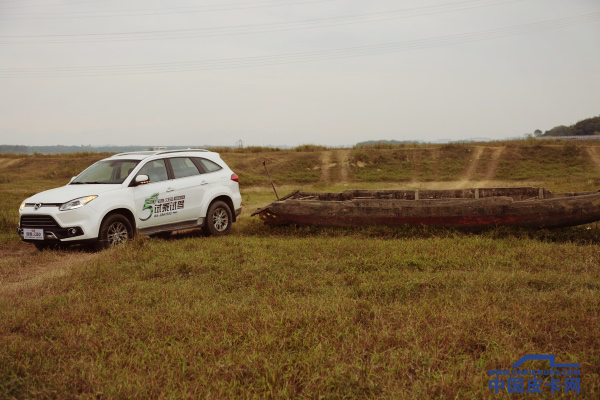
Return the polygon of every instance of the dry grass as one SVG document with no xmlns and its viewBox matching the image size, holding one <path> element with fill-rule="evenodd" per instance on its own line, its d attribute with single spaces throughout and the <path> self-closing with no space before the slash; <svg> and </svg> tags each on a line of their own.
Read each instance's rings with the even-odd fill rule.
<svg viewBox="0 0 600 400">
<path fill-rule="evenodd" d="M 571 229 L 567 234 L 499 231 L 474 236 L 445 231 L 370 229 L 266 229 L 246 218 L 231 237 L 217 239 L 183 234 L 168 240 L 140 240 L 126 248 L 110 250 L 60 276 L 49 275 L 19 291 L 18 297 L 0 291 L 2 315 L 0 334 L 5 345 L 0 353 L 0 391 L 3 397 L 95 397 L 228 397 L 380 397 L 389 398 L 490 396 L 485 370 L 506 367 L 526 353 L 555 354 L 561 361 L 582 363 L 585 399 L 597 396 L 600 379 L 597 330 L 600 298 L 598 235 Z M 49 252 L 52 258 L 64 257 L 64 252 Z"/>
<path fill-rule="evenodd" d="M 49 177 L 36 163 L 15 172 L 0 191 L 6 200 L 0 210 L 8 222 L 1 224 L 0 259 L 0 398 L 421 398 L 484 398 L 493 396 L 486 370 L 506 368 L 525 354 L 555 354 L 559 363 L 580 362 L 582 389 L 578 397 L 592 399 L 600 395 L 600 231 L 595 225 L 557 230 L 494 229 L 477 234 L 414 228 L 325 229 L 321 228 L 265 227 L 248 212 L 274 199 L 267 187 L 242 189 L 245 211 L 228 238 L 205 238 L 194 232 L 175 234 L 169 240 L 139 238 L 127 246 L 94 254 L 76 249 L 37 253 L 32 246 L 15 241 L 13 212 L 26 194 L 64 183 L 65 179 Z M 222 154 L 238 173 L 259 180 L 262 157 L 267 157 L 272 174 L 281 182 L 302 174 L 314 162 L 319 165 L 319 152 L 278 152 Z M 306 188 L 333 190 L 358 187 L 404 187 L 452 184 L 448 181 L 423 183 L 412 181 L 413 166 L 406 165 L 406 182 L 358 182 L 353 167 L 347 184 L 314 183 Z M 437 177 L 434 152 L 463 152 L 468 146 L 443 151 L 439 147 L 400 149 L 419 158 L 418 175 Z M 599 180 L 600 172 L 575 171 L 575 179 L 535 175 L 531 178 L 554 189 L 579 190 L 583 179 Z M 506 155 L 516 160 L 546 166 L 526 149 Z M 399 149 L 382 149 L 384 164 L 403 165 L 390 155 Z M 467 168 L 464 160 L 457 160 L 452 177 Z M 280 189 L 281 193 L 299 186 L 296 182 Z M 501 184 L 523 184 L 509 179 Z M 548 368 L 544 362 L 530 367 Z M 330 150 L 336 160 L 338 150 Z"/>
</svg>

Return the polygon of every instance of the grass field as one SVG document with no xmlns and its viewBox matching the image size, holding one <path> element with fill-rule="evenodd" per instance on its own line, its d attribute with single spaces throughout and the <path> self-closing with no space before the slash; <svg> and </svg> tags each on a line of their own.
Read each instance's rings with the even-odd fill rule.
<svg viewBox="0 0 600 400">
<path fill-rule="evenodd" d="M 537 148 L 505 144 L 499 149 L 468 146 L 428 146 L 407 148 L 225 153 L 221 155 L 241 177 L 245 210 L 228 238 L 205 238 L 195 232 L 179 233 L 167 239 L 138 238 L 127 246 L 95 253 L 82 249 L 37 252 L 31 245 L 19 243 L 14 232 L 19 202 L 35 192 L 67 183 L 69 177 L 103 155 L 0 158 L 0 314 L 0 398 L 420 398 L 482 398 L 507 397 L 488 388 L 488 369 L 505 369 L 526 354 L 555 354 L 558 363 L 581 363 L 581 392 L 572 397 L 591 399 L 600 397 L 600 229 L 595 225 L 556 230 L 493 229 L 477 234 L 417 228 L 326 229 L 322 228 L 266 227 L 248 213 L 274 199 L 261 170 L 265 158 L 281 192 L 299 187 L 318 190 L 339 190 L 362 187 L 428 187 L 541 184 L 555 191 L 600 189 L 600 171 L 586 145 Z M 550 387 L 542 385 L 542 398 L 566 397 L 562 378 L 561 394 L 550 394 Z M 548 369 L 548 362 L 529 362 L 527 368 Z"/>
</svg>

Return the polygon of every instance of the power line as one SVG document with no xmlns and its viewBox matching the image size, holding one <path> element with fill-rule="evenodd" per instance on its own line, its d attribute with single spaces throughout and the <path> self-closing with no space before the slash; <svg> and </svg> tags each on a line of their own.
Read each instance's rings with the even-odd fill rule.
<svg viewBox="0 0 600 400">
<path fill-rule="evenodd" d="M 133 41 L 167 39 L 178 39 L 258 33 L 262 33 L 326 27 L 382 21 L 460 11 L 524 1 L 526 0 L 469 0 L 442 5 L 421 7 L 376 13 L 316 19 L 279 23 L 242 25 L 226 27 L 204 28 L 169 30 L 126 32 L 78 34 L 44 35 L 0 36 L 0 44 L 75 43 Z"/>
<path fill-rule="evenodd" d="M 411 15 L 402 14 L 428 9 L 433 7 L 422 7 L 415 9 L 400 10 L 380 13 L 347 16 L 343 17 L 326 18 L 282 23 L 244 25 L 227 27 L 204 28 L 172 30 L 105 33 L 49 35 L 5 36 L 0 36 L 0 44 L 66 43 L 102 42 L 188 38 L 256 33 L 315 28 L 362 23 L 382 21 L 403 18 L 445 13 L 517 2 L 522 0 L 506 0 L 500 1 L 496 0 L 491 4 L 477 4 L 473 6 L 441 11 L 423 12 Z M 451 4 L 481 3 L 481 0 L 476 0 Z M 487 3 L 491 0 L 483 0 Z"/>
<path fill-rule="evenodd" d="M 64 6 L 68 6 L 64 3 L 39 4 L 33 5 L 21 4 L 24 2 L 28 2 L 33 1 L 38 2 L 38 0 L 8 0 L 4 1 L 0 1 L 0 5 L 7 4 L 19 3 L 18 5 L 7 8 L 4 9 L 28 8 L 48 7 L 61 6 L 66 7 Z M 78 0 L 77 5 L 83 4 L 96 3 L 102 3 L 120 1 L 118 0 L 87 0 L 89 1 Z"/>
<path fill-rule="evenodd" d="M 292 0 L 288 4 L 282 1 L 267 0 L 265 1 L 246 3 L 231 3 L 222 5 L 208 6 L 194 6 L 163 8 L 153 9 L 131 10 L 88 11 L 53 12 L 26 14 L 28 13 L 6 13 L 0 17 L 0 20 L 50 19 L 67 19 L 119 17 L 158 15 L 179 14 L 183 12 L 188 13 L 199 13 L 219 11 L 224 11 L 248 9 L 255 9 L 309 4 L 330 2 L 339 0 Z M 109 15 L 85 15 L 83 14 L 100 13 Z M 176 11 L 159 12 L 165 10 L 180 10 Z M 64 16 L 64 14 L 78 14 L 70 16 Z M 192 10 L 198 8 L 205 8 L 200 10 Z M 9 18 L 14 16 L 18 18 Z"/>
<path fill-rule="evenodd" d="M 422 39 L 388 43 L 383 44 L 316 51 L 263 56 L 180 62 L 136 64 L 71 67 L 25 68 L 0 69 L 0 78 L 57 77 L 63 77 L 121 75 L 182 72 L 252 67 L 309 62 L 389 53 L 423 49 L 471 42 L 530 33 L 600 20 L 600 12 L 514 26 L 460 34 L 448 35 Z"/>
</svg>

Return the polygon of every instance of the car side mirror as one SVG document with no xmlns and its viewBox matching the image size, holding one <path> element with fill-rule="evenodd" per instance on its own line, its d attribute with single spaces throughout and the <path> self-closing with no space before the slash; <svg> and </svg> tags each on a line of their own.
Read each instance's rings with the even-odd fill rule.
<svg viewBox="0 0 600 400">
<path fill-rule="evenodd" d="M 136 186 L 149 183 L 150 181 L 150 179 L 148 175 L 143 175 L 143 174 L 135 177 L 134 182 L 134 186 Z"/>
</svg>

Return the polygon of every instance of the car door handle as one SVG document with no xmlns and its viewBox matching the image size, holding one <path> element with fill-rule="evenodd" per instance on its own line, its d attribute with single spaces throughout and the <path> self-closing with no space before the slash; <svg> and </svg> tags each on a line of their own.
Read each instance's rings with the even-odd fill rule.
<svg viewBox="0 0 600 400">
<path fill-rule="evenodd" d="M 171 192 L 175 190 L 174 188 L 170 187 L 166 189 L 166 192 Z"/>
<path fill-rule="evenodd" d="M 201 185 L 205 185 L 209 183 L 207 181 L 203 181 L 202 180 Z"/>
</svg>

